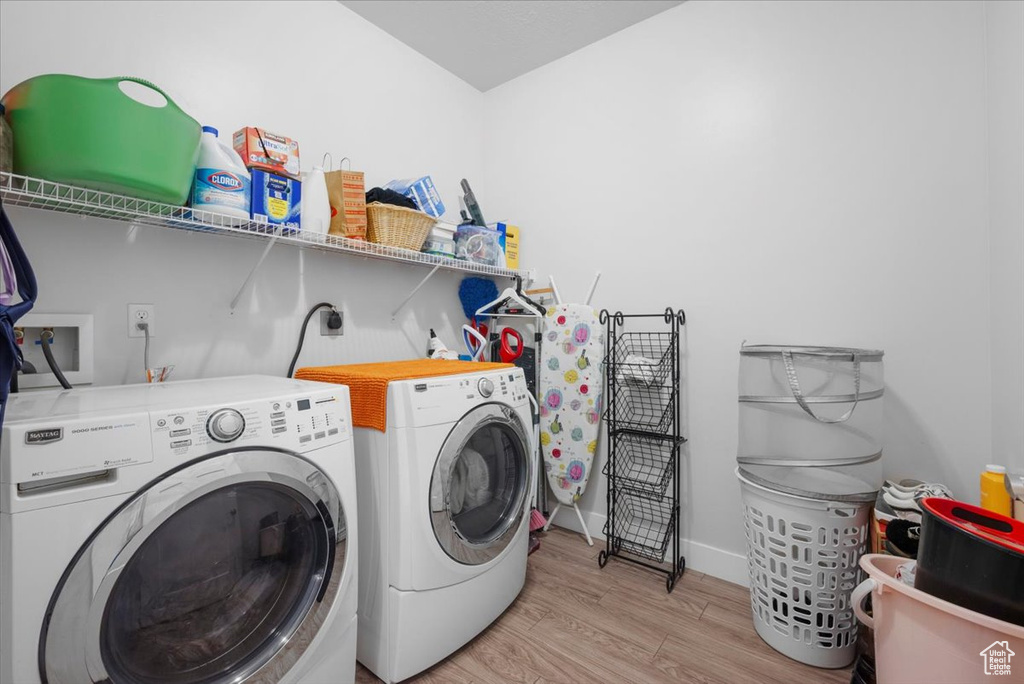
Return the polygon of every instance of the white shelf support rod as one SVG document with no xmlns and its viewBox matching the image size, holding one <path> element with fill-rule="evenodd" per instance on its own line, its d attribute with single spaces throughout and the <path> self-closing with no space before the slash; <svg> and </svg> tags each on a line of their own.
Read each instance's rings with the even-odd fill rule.
<svg viewBox="0 0 1024 684">
<path fill-rule="evenodd" d="M 589 306 L 591 302 L 597 286 L 599 281 L 601 277 L 601 272 L 597 271 L 595 276 L 587 295 L 585 302 L 585 304 Z"/>
<path fill-rule="evenodd" d="M 394 321 L 397 315 L 417 293 L 430 279 L 440 268 L 440 264 L 436 264 L 433 268 L 405 298 L 396 308 L 392 313 L 391 316 L 392 321 Z"/>
<path fill-rule="evenodd" d="M 250 272 L 238 291 L 230 303 L 230 310 L 234 312 L 242 297 L 250 287 L 257 273 L 280 236 L 283 227 L 279 227 L 275 232 L 264 249 L 261 256 Z"/>
</svg>

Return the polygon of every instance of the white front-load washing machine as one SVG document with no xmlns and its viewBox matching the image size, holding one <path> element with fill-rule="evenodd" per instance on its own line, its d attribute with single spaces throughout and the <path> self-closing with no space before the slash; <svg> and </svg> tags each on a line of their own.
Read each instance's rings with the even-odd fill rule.
<svg viewBox="0 0 1024 684">
<path fill-rule="evenodd" d="M 1 684 L 185 684 L 256 683 L 332 684 L 354 681 L 358 566 L 354 467 L 348 387 L 252 376 L 175 383 L 16 394 L 9 400 L 0 443 L 0 676 Z"/>
<path fill-rule="evenodd" d="M 394 381 L 387 386 L 386 430 L 355 428 L 357 482 L 359 487 L 360 567 L 358 660 L 386 682 L 399 682 L 432 666 L 478 635 L 515 600 L 525 581 L 528 540 L 528 493 L 533 475 L 532 414 L 522 369 L 506 368 L 439 377 Z"/>
</svg>

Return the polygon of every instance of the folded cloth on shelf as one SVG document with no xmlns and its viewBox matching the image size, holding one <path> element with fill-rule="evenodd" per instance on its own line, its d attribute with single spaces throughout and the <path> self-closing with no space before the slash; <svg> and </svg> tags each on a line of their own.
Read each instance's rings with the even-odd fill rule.
<svg viewBox="0 0 1024 684">
<path fill-rule="evenodd" d="M 412 199 L 392 190 L 375 187 L 366 193 L 365 200 L 367 204 L 376 202 L 398 206 L 419 211 L 420 209 Z"/>
<path fill-rule="evenodd" d="M 390 381 L 473 373 L 504 368 L 513 368 L 513 364 L 430 359 L 416 359 L 405 361 L 301 368 L 293 376 L 299 379 L 347 385 L 350 390 L 353 424 L 358 427 L 371 428 L 384 431 L 386 427 L 386 406 L 387 388 Z"/>
<path fill-rule="evenodd" d="M 626 384 L 631 384 L 651 387 L 657 382 L 656 370 L 659 364 L 659 360 L 631 354 L 626 356 L 619 369 L 616 381 Z"/>
</svg>

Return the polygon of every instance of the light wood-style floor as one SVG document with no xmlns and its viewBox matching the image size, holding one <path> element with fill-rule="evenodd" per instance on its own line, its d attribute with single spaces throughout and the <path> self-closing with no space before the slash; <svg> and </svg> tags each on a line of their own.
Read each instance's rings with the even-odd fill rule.
<svg viewBox="0 0 1024 684">
<path fill-rule="evenodd" d="M 542 547 L 529 558 L 527 581 L 519 598 L 487 631 L 427 672 L 409 681 L 451 684 L 605 682 L 699 684 L 849 684 L 850 669 L 834 671 L 816 669 L 788 659 L 765 645 L 753 630 L 747 589 L 688 569 L 670 594 L 666 593 L 664 576 L 613 558 L 600 570 L 595 559 L 604 542 L 596 540 L 593 548 L 575 533 L 555 529 L 542 535 Z M 378 682 L 361 664 L 357 669 L 357 682 Z"/>
</svg>

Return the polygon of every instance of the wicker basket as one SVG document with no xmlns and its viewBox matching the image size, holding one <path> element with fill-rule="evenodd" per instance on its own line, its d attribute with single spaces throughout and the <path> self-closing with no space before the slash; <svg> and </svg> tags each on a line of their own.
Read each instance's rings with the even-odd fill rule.
<svg viewBox="0 0 1024 684">
<path fill-rule="evenodd" d="M 419 251 L 425 242 L 430 230 L 436 222 L 436 219 L 423 212 L 388 204 L 374 202 L 366 205 L 368 224 L 368 240 L 373 243 Z"/>
</svg>

